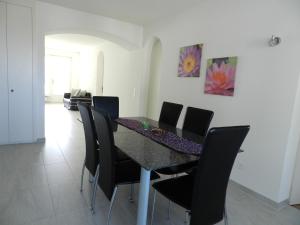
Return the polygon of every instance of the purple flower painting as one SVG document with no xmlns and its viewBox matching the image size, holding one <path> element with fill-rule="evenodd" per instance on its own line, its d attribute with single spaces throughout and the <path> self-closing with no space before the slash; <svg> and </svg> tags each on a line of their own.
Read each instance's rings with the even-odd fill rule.
<svg viewBox="0 0 300 225">
<path fill-rule="evenodd" d="M 228 96 L 233 96 L 234 94 L 234 90 L 235 78 L 237 61 L 237 57 L 226 57 L 224 58 L 218 58 L 210 59 L 208 60 L 206 76 L 205 89 L 205 93 L 210 94 Z"/>
<path fill-rule="evenodd" d="M 190 46 L 180 48 L 180 54 L 178 72 L 178 76 L 181 77 L 199 77 L 200 75 L 201 61 L 202 53 L 202 49 L 203 45 L 202 44 L 199 44 Z"/>
</svg>

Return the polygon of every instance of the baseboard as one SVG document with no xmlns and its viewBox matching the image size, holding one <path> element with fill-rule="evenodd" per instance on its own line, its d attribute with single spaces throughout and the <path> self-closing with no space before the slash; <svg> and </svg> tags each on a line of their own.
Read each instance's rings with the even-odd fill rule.
<svg viewBox="0 0 300 225">
<path fill-rule="evenodd" d="M 288 203 L 288 199 L 287 199 L 283 201 L 278 203 L 256 192 L 236 182 L 232 180 L 230 180 L 230 184 L 236 186 L 242 190 L 247 194 L 252 197 L 256 199 L 278 211 L 285 207 L 289 205 Z"/>
<path fill-rule="evenodd" d="M 38 138 L 36 141 L 36 143 L 45 143 L 46 142 L 46 138 L 45 137 L 43 138 Z"/>
</svg>

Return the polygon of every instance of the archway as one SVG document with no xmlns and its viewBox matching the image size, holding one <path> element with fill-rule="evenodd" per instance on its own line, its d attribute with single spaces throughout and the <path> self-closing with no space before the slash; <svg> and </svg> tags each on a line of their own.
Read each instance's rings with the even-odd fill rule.
<svg viewBox="0 0 300 225">
<path fill-rule="evenodd" d="M 80 79 L 73 80 L 69 86 L 64 89 L 68 89 L 67 93 L 72 93 L 72 90 L 79 89 L 90 93 L 94 96 L 104 95 L 111 96 L 118 96 L 120 99 L 120 115 L 127 116 L 134 116 L 139 114 L 140 86 L 141 75 L 143 68 L 142 63 L 144 63 L 143 53 L 142 49 L 136 50 L 129 49 L 117 43 L 102 38 L 103 42 L 98 49 L 97 54 L 94 54 L 93 60 L 88 60 L 89 61 L 94 61 L 93 65 L 87 69 L 79 71 L 77 75 Z M 62 104 L 63 94 L 57 98 L 59 100 L 58 104 Z M 80 65 L 81 58 L 79 53 L 75 56 L 79 59 L 77 65 Z M 45 36 L 60 36 L 63 34 L 53 34 Z M 89 78 L 92 70 L 93 72 L 93 81 Z M 85 55 L 83 60 L 87 61 Z M 45 74 L 44 69 L 41 73 Z M 43 111 L 46 113 L 45 106 Z M 135 66 L 139 64 L 139 68 Z M 95 69 L 91 70 L 92 66 Z"/>
</svg>

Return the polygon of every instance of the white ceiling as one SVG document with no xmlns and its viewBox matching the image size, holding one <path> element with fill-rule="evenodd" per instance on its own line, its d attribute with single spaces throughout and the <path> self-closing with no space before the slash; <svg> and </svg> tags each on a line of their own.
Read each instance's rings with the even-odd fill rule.
<svg viewBox="0 0 300 225">
<path fill-rule="evenodd" d="M 170 16 L 183 11 L 194 6 L 201 1 L 199 0 L 39 0 L 41 1 L 59 5 L 66 7 L 88 12 L 114 18 L 133 23 L 143 25 L 151 23 L 159 19 Z"/>
</svg>

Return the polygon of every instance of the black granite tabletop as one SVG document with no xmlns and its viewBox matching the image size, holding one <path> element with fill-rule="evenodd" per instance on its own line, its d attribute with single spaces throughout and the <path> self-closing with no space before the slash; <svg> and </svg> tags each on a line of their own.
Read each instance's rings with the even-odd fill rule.
<svg viewBox="0 0 300 225">
<path fill-rule="evenodd" d="M 199 156 L 190 155 L 178 152 L 174 150 L 160 144 L 140 134 L 121 125 L 113 124 L 114 133 L 115 145 L 128 156 L 135 161 L 144 168 L 148 170 L 154 170 L 163 168 L 167 167 L 180 165 L 198 160 Z M 132 117 L 126 119 L 133 119 L 148 122 L 151 126 L 158 127 L 165 130 L 175 133 L 179 136 L 190 140 L 199 143 L 203 143 L 203 137 L 180 129 L 169 126 L 165 124 L 162 124 L 150 119 L 142 117 Z"/>
</svg>

